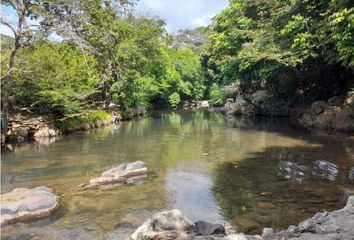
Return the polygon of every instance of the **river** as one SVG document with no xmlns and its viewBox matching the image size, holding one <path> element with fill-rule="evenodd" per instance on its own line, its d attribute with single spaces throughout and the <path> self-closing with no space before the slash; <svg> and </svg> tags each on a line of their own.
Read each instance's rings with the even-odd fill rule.
<svg viewBox="0 0 354 240">
<path fill-rule="evenodd" d="M 289 126 L 286 119 L 257 119 L 237 118 L 226 121 L 220 113 L 203 111 L 193 112 L 176 112 L 156 113 L 146 119 L 120 123 L 118 128 L 110 127 L 89 132 L 76 133 L 46 144 L 24 144 L 14 147 L 14 152 L 2 153 L 1 166 L 2 194 L 18 187 L 33 187 L 43 185 L 50 187 L 60 196 L 61 206 L 57 214 L 52 217 L 28 223 L 19 223 L 1 227 L 2 239 L 123 239 L 130 235 L 150 214 L 164 210 L 179 208 L 191 221 L 204 220 L 216 223 L 228 223 L 238 225 L 240 230 L 258 233 L 262 227 L 286 228 L 289 224 L 295 224 L 319 211 L 330 211 L 344 206 L 349 194 L 354 192 L 353 180 L 348 176 L 350 170 L 354 165 L 354 138 L 343 135 L 328 136 Z M 88 182 L 90 178 L 97 177 L 104 171 L 116 165 L 137 160 L 145 161 L 149 169 L 148 178 L 139 186 L 125 186 L 109 190 L 97 189 L 77 192 L 75 187 L 81 183 Z"/>
</svg>

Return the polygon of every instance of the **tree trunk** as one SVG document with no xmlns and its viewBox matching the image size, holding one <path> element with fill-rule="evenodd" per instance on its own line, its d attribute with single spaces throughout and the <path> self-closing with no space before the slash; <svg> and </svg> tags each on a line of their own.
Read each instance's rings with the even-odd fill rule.
<svg viewBox="0 0 354 240">
<path fill-rule="evenodd" d="M 12 82 L 12 78 L 14 69 L 15 57 L 18 50 L 22 47 L 21 42 L 21 38 L 24 34 L 25 16 L 26 11 L 28 10 L 29 2 L 26 1 L 19 5 L 17 10 L 18 17 L 18 21 L 16 30 L 8 23 L 2 21 L 2 23 L 10 27 L 13 32 L 15 37 L 14 42 L 13 48 L 10 55 L 8 63 L 8 72 L 0 79 L 3 81 L 2 86 L 2 92 L 1 107 L 3 122 L 3 127 L 1 130 L 1 142 L 2 146 L 5 140 L 6 141 L 8 130 L 10 104 L 9 100 Z"/>
</svg>

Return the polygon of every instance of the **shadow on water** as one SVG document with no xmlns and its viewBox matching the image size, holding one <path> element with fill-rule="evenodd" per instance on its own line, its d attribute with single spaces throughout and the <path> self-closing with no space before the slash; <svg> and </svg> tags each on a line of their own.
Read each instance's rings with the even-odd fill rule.
<svg viewBox="0 0 354 240">
<path fill-rule="evenodd" d="M 292 224 L 296 224 L 317 212 L 324 211 L 330 211 L 341 208 L 345 205 L 348 196 L 354 193 L 353 182 L 350 172 L 354 164 L 354 159 L 353 155 L 354 143 L 353 139 L 344 138 L 341 140 L 315 134 L 310 136 L 308 132 L 300 130 L 296 133 L 289 131 L 288 124 L 285 119 L 270 122 L 265 119 L 258 119 L 256 123 L 248 119 L 241 118 L 228 122 L 229 126 L 242 129 L 254 129 L 270 131 L 275 131 L 279 134 L 300 138 L 306 137 L 309 146 L 268 147 L 261 151 L 254 152 L 241 161 L 221 163 L 214 169 L 214 185 L 212 189 L 215 200 L 218 204 L 225 219 L 238 226 L 240 231 L 259 233 L 263 227 L 284 228 Z"/>
<path fill-rule="evenodd" d="M 30 187 L 45 185 L 53 189 L 61 198 L 61 207 L 57 215 L 50 218 L 34 222 L 5 226 L 2 230 L 3 239 L 25 239 L 25 235 L 40 239 L 125 239 L 121 236 L 128 236 L 148 217 L 154 212 L 179 207 L 191 220 L 204 220 L 222 223 L 227 220 L 247 231 L 258 231 L 263 226 L 270 226 L 282 228 L 305 218 L 314 212 L 342 207 L 346 197 L 353 189 L 347 173 L 354 165 L 354 148 L 353 139 L 335 136 L 323 136 L 289 126 L 287 119 L 267 119 L 237 118 L 226 121 L 220 113 L 212 112 L 201 112 L 176 111 L 174 112 L 158 112 L 143 120 L 120 123 L 117 128 L 110 127 L 83 133 L 76 133 L 45 145 L 31 144 L 23 144 L 14 148 L 14 153 L 2 154 L 2 192 L 7 192 L 16 187 Z M 132 162 L 139 160 L 145 161 L 151 173 L 144 183 L 138 186 L 121 188 L 105 191 L 100 190 L 78 193 L 73 189 L 79 184 L 85 182 L 113 166 L 126 162 Z"/>
</svg>

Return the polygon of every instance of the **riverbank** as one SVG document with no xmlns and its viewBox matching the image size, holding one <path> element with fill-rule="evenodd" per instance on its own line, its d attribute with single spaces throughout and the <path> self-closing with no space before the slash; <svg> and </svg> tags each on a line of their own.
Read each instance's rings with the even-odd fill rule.
<svg viewBox="0 0 354 240">
<path fill-rule="evenodd" d="M 112 117 L 110 112 L 102 110 L 93 110 L 85 111 L 80 113 L 67 115 L 66 117 L 58 119 L 51 115 L 40 115 L 31 113 L 27 109 L 22 109 L 24 110 L 11 114 L 8 126 L 8 132 L 6 142 L 15 143 L 27 141 L 35 141 L 40 142 L 45 138 L 52 138 L 80 131 L 88 131 L 93 129 L 102 128 L 111 124 L 112 124 Z M 147 111 L 144 107 L 138 107 L 136 109 L 124 112 L 118 116 L 119 121 L 128 121 L 149 115 Z M 202 109 L 208 109 L 211 107 L 209 101 L 186 101 L 181 108 L 190 111 L 194 111 Z M 2 147 L 5 143 L 5 138 L 3 135 L 1 139 Z M 167 107 L 163 111 L 172 110 Z"/>
<path fill-rule="evenodd" d="M 237 232 L 237 226 L 224 226 L 220 224 L 209 223 L 204 221 L 198 221 L 194 223 L 185 217 L 181 211 L 177 210 L 167 211 L 156 214 L 144 222 L 129 238 L 135 240 L 157 239 L 164 240 L 195 240 L 199 239 L 218 240 L 283 240 L 285 239 L 290 240 L 294 239 L 299 240 L 332 240 L 336 239 L 345 240 L 349 240 L 353 239 L 354 233 L 354 194 L 348 198 L 346 206 L 344 208 L 330 212 L 319 212 L 307 219 L 301 222 L 297 226 L 293 225 L 289 226 L 287 230 L 276 230 L 272 228 L 264 228 L 261 235 L 248 235 Z"/>
<path fill-rule="evenodd" d="M 312 103 L 311 106 L 293 107 L 289 107 L 286 102 L 280 102 L 272 98 L 272 96 L 266 91 L 258 91 L 254 93 L 227 99 L 225 104 L 221 111 L 226 117 L 231 117 L 236 115 L 255 116 L 286 117 L 290 119 L 293 124 L 309 129 L 314 129 L 332 132 L 354 132 L 354 93 L 352 92 L 345 96 L 336 96 L 331 98 L 326 101 L 317 101 Z"/>
<path fill-rule="evenodd" d="M 63 118 L 57 119 L 53 116 L 49 115 L 39 115 L 21 112 L 16 113 L 11 115 L 8 130 L 6 142 L 40 141 L 47 138 L 52 138 L 78 131 L 85 131 L 106 126 L 111 124 L 111 116 L 108 112 L 99 110 L 93 111 L 86 111 L 81 113 L 69 115 Z M 2 135 L 2 145 L 5 145 L 5 139 Z"/>
</svg>

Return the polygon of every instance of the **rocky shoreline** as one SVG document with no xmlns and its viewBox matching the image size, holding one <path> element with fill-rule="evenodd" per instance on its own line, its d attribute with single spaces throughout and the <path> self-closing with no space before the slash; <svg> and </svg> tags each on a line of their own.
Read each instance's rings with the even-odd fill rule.
<svg viewBox="0 0 354 240">
<path fill-rule="evenodd" d="M 162 212 L 156 214 L 144 222 L 130 237 L 131 240 L 209 240 L 354 240 L 354 194 L 348 198 L 346 206 L 344 208 L 330 212 L 321 212 L 317 213 L 312 217 L 301 222 L 296 226 L 289 226 L 287 230 L 277 230 L 270 228 L 264 228 L 262 235 L 246 235 L 242 233 L 237 233 L 236 229 L 232 227 L 200 221 L 193 223 L 184 216 L 182 212 L 178 210 L 174 210 Z"/>
<path fill-rule="evenodd" d="M 350 93 L 346 96 L 335 96 L 325 101 L 321 101 L 313 102 L 310 108 L 299 107 L 289 108 L 286 103 L 275 101 L 268 92 L 263 90 L 264 91 L 258 91 L 252 94 L 244 95 L 239 95 L 234 98 L 228 98 L 224 106 L 220 111 L 227 117 L 232 117 L 238 115 L 255 116 L 290 117 L 293 123 L 308 129 L 314 129 L 326 131 L 351 132 L 354 132 L 354 93 Z"/>
</svg>

